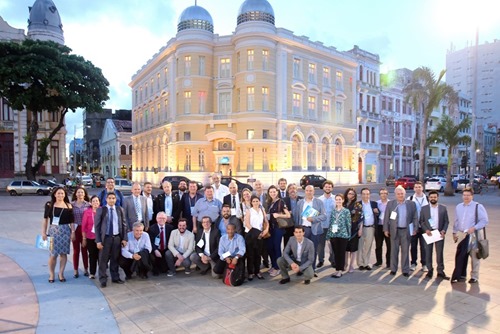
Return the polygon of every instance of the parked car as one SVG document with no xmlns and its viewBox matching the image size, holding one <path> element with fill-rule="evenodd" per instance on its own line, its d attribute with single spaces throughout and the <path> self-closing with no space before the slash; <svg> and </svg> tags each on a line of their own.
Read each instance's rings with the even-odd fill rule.
<svg viewBox="0 0 500 334">
<path fill-rule="evenodd" d="M 132 183 L 130 180 L 121 178 L 115 178 L 115 188 L 124 194 L 130 194 L 131 192 L 132 187 Z"/>
<path fill-rule="evenodd" d="M 67 187 L 64 184 L 58 183 L 53 180 L 49 179 L 39 179 L 38 182 L 41 185 L 46 185 L 52 188 L 62 187 L 65 188 Z"/>
<path fill-rule="evenodd" d="M 91 176 L 89 175 L 85 175 L 81 176 L 78 176 L 79 181 L 79 185 L 80 184 L 87 187 L 90 186 L 90 188 L 93 184 L 93 180 Z"/>
<path fill-rule="evenodd" d="M 491 176 L 490 181 L 491 183 L 495 185 L 499 184 L 500 174 L 500 173 L 498 173 L 496 174 Z"/>
<path fill-rule="evenodd" d="M 468 179 L 464 179 L 462 180 L 458 180 L 457 183 L 457 187 L 455 190 L 455 192 L 460 192 L 464 190 L 466 188 L 470 188 L 471 186 L 470 182 Z M 473 185 L 472 187 L 475 194 L 479 194 L 482 190 L 482 184 L 475 180 L 474 179 Z"/>
<path fill-rule="evenodd" d="M 453 174 L 451 175 L 452 181 L 457 181 L 462 179 L 466 179 L 466 175 L 462 174 Z"/>
<path fill-rule="evenodd" d="M 395 180 L 396 182 L 395 176 L 390 175 L 390 176 L 387 177 L 385 182 L 386 184 L 386 186 L 394 186 L 395 184 Z"/>
<path fill-rule="evenodd" d="M 321 189 L 323 188 L 323 184 L 326 180 L 323 176 L 310 174 L 311 175 L 305 175 L 301 178 L 300 183 L 300 185 L 304 190 L 308 185 L 312 185 Z"/>
<path fill-rule="evenodd" d="M 443 192 L 446 186 L 446 179 L 443 177 L 437 177 L 435 178 L 431 178 L 426 181 L 425 186 L 425 190 L 428 191 L 435 190 L 441 192 Z"/>
<path fill-rule="evenodd" d="M 12 196 L 20 196 L 26 194 L 49 195 L 52 190 L 52 187 L 45 185 L 40 185 L 37 181 L 23 180 L 15 180 L 10 182 L 6 189 L 8 193 Z"/>
<path fill-rule="evenodd" d="M 240 191 L 245 188 L 250 189 L 248 190 L 253 191 L 253 187 L 251 185 L 244 183 L 241 182 L 234 178 L 226 176 L 222 176 L 221 179 L 221 184 L 223 184 L 227 186 L 233 181 L 235 181 L 237 184 L 239 192 Z"/>
<path fill-rule="evenodd" d="M 397 180 L 396 180 L 395 184 L 396 188 L 397 186 L 401 186 L 407 190 L 409 189 L 413 189 L 415 184 L 417 180 L 415 178 L 403 177 L 402 177 Z"/>
<path fill-rule="evenodd" d="M 162 188 L 161 184 L 165 181 L 169 181 L 172 185 L 172 190 L 178 190 L 178 186 L 180 182 L 180 181 L 184 180 L 188 184 L 191 180 L 188 178 L 184 176 L 165 176 L 162 180 L 159 187 L 161 190 Z M 203 184 L 201 182 L 195 181 L 197 184 L 198 191 L 199 190 L 203 188 Z"/>
</svg>

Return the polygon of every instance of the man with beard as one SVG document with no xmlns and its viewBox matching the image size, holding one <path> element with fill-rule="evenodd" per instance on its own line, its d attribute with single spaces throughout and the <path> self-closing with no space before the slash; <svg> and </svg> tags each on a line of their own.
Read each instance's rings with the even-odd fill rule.
<svg viewBox="0 0 500 334">
<path fill-rule="evenodd" d="M 323 184 L 323 190 L 324 194 L 318 198 L 323 202 L 325 208 L 326 218 L 323 222 L 322 220 L 323 233 L 320 237 L 318 248 L 318 261 L 317 268 L 321 268 L 324 264 L 325 252 L 326 236 L 330 224 L 330 220 L 331 214 L 335 206 L 335 200 L 333 195 L 332 197 L 332 192 L 334 187 L 333 182 L 327 179 Z M 333 250 L 330 243 L 328 243 L 329 251 L 330 255 L 329 257 L 329 261 L 332 266 L 335 266 L 335 262 L 334 257 Z"/>
<path fill-rule="evenodd" d="M 176 267 L 183 266 L 186 274 L 191 274 L 191 268 L 190 270 L 191 263 L 190 256 L 193 252 L 195 248 L 194 241 L 195 239 L 193 233 L 192 233 L 186 229 L 187 225 L 185 219 L 181 218 L 179 221 L 177 229 L 172 231 L 168 242 L 168 249 L 165 255 L 168 268 L 167 276 L 171 277 L 176 274 Z"/>
<path fill-rule="evenodd" d="M 186 192 L 187 188 L 187 184 L 185 180 L 181 180 L 179 183 L 177 193 L 179 195 L 179 199 L 182 200 L 183 196 Z"/>
<path fill-rule="evenodd" d="M 218 173 L 213 173 L 211 178 L 212 180 L 212 185 L 214 196 L 217 199 L 222 203 L 224 199 L 224 195 L 225 196 L 229 194 L 229 188 L 220 182 L 221 181 L 220 174 Z"/>
<path fill-rule="evenodd" d="M 232 223 L 235 227 L 235 232 L 238 234 L 242 234 L 243 230 L 242 221 L 235 217 L 236 216 L 231 216 L 231 208 L 228 204 L 224 204 L 222 207 L 220 219 L 215 223 L 216 228 L 218 228 L 221 233 L 221 235 L 223 235 L 227 234 L 227 226 Z"/>
<path fill-rule="evenodd" d="M 287 180 L 284 178 L 280 178 L 278 181 L 278 189 L 279 189 L 278 193 L 279 197 L 284 199 L 287 195 Z"/>
<path fill-rule="evenodd" d="M 439 195 L 437 191 L 431 191 L 428 196 L 430 204 L 422 207 L 420 215 L 420 225 L 423 232 L 430 236 L 431 236 L 433 230 L 437 230 L 443 239 L 432 244 L 426 244 L 426 264 L 429 270 L 426 276 L 428 278 L 433 278 L 433 268 L 432 261 L 433 249 L 435 246 L 436 252 L 437 272 L 437 276 L 443 279 L 447 280 L 451 279 L 444 273 L 444 262 L 443 257 L 444 243 L 444 239 L 449 223 L 447 209 L 444 205 L 438 204 Z"/>
<path fill-rule="evenodd" d="M 187 220 L 187 228 L 189 231 L 193 231 L 193 220 L 192 215 L 196 202 L 204 196 L 197 192 L 197 183 L 194 181 L 190 181 L 188 185 L 188 192 L 182 196 L 180 201 L 181 211 L 181 216 Z"/>
</svg>

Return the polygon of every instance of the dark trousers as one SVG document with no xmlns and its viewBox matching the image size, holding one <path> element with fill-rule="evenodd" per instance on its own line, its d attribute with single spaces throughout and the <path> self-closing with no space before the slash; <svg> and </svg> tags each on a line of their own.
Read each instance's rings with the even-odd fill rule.
<svg viewBox="0 0 500 334">
<path fill-rule="evenodd" d="M 254 274 L 258 274 L 260 271 L 262 247 L 263 247 L 263 240 L 258 238 L 258 234 L 262 231 L 256 229 L 252 229 L 247 234 L 245 239 L 246 243 L 246 251 L 245 256 L 247 260 L 247 265 L 248 275 Z M 256 230 L 253 232 L 251 231 Z"/>
<path fill-rule="evenodd" d="M 410 248 L 411 260 L 411 264 L 417 264 L 418 254 L 418 244 L 420 244 L 420 256 L 421 266 L 426 265 L 426 253 L 425 255 L 426 245 L 427 245 L 422 235 L 422 233 L 418 232 L 416 233 L 418 234 L 411 236 L 411 244 Z"/>
<path fill-rule="evenodd" d="M 89 262 L 89 268 L 90 274 L 95 276 L 96 272 L 97 264 L 99 255 L 99 251 L 96 244 L 95 239 L 87 239 L 87 247 Z"/>
<path fill-rule="evenodd" d="M 378 264 L 382 264 L 383 262 L 382 257 L 383 259 L 383 244 L 385 240 L 386 250 L 386 266 L 390 268 L 390 260 L 391 246 L 390 237 L 386 237 L 383 231 L 383 225 L 376 225 L 375 228 L 375 243 L 376 247 L 375 249 L 376 259 L 376 263 Z"/>
<path fill-rule="evenodd" d="M 335 262 L 335 269 L 338 271 L 343 271 L 345 266 L 346 251 L 348 240 L 349 239 L 339 238 L 332 238 L 331 240 L 330 238 L 330 243 L 333 250 Z"/>
<path fill-rule="evenodd" d="M 279 228 L 274 228 L 270 230 L 271 236 L 271 237 L 266 240 L 268 253 L 271 259 L 271 266 L 276 269 L 280 269 L 278 267 L 277 260 L 282 254 L 281 245 L 284 233 L 284 230 Z"/>
<path fill-rule="evenodd" d="M 110 265 L 109 264 L 111 279 L 116 280 L 120 279 L 119 274 L 119 265 L 118 263 L 120 255 L 121 247 L 121 239 L 119 235 L 115 236 L 106 236 L 102 243 L 103 247 L 100 251 L 99 256 L 99 281 L 104 284 L 107 280 L 107 273 L 106 273 L 109 261 Z"/>
<path fill-rule="evenodd" d="M 141 260 L 136 260 L 120 256 L 119 261 L 119 265 L 124 271 L 127 277 L 131 277 L 134 272 L 141 276 L 146 275 L 152 267 L 151 263 L 150 254 L 147 249 L 144 249 L 137 253 L 141 256 Z"/>
<path fill-rule="evenodd" d="M 451 279 L 453 280 L 457 279 L 457 280 L 467 276 L 468 254 L 469 256 L 468 247 L 470 235 L 467 235 L 457 246 L 455 257 L 455 267 Z"/>
<path fill-rule="evenodd" d="M 306 227 L 305 230 L 305 234 L 304 236 L 312 241 L 314 245 L 314 260 L 312 265 L 314 272 L 316 269 L 316 262 L 318 251 L 318 246 L 320 241 L 321 235 L 314 235 L 309 227 Z"/>
<path fill-rule="evenodd" d="M 427 245 L 426 248 L 426 264 L 429 270 L 427 274 L 428 276 L 432 276 L 433 272 L 433 259 L 432 261 L 433 254 L 433 250 L 435 247 L 436 251 L 437 273 L 440 274 L 444 273 L 444 261 L 443 256 L 444 244 L 444 240 L 440 240 L 432 244 Z"/>
<path fill-rule="evenodd" d="M 165 253 L 166 253 L 167 249 L 166 249 L 162 251 L 159 250 L 161 257 L 156 256 L 154 250 L 151 254 L 152 264 L 152 268 L 153 274 L 166 273 L 168 269 L 167 264 Z"/>
<path fill-rule="evenodd" d="M 83 247 L 82 244 L 83 237 L 82 236 L 82 229 L 81 225 L 78 225 L 75 231 L 75 238 L 72 242 L 73 246 L 73 264 L 74 270 L 78 270 L 79 264 L 79 257 L 80 253 L 82 254 L 82 258 L 84 269 L 87 270 L 88 268 L 88 256 L 86 247 Z"/>
<path fill-rule="evenodd" d="M 214 273 L 220 275 L 224 274 L 224 272 L 227 266 L 227 262 L 222 260 L 219 258 L 216 262 L 216 263 L 213 269 Z M 243 266 L 242 271 L 244 272 L 245 261 L 245 257 L 242 257 L 238 260 L 237 265 L 238 266 Z"/>
</svg>

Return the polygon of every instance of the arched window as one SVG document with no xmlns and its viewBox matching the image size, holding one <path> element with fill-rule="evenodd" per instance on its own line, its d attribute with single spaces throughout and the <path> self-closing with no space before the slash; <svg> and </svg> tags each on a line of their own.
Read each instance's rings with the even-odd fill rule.
<svg viewBox="0 0 500 334">
<path fill-rule="evenodd" d="M 342 152 L 343 152 L 342 142 L 338 139 L 335 142 L 335 170 L 342 170 L 343 162 Z"/>
<path fill-rule="evenodd" d="M 120 149 L 120 153 L 121 155 L 125 155 L 127 154 L 126 149 L 126 145 L 121 145 Z"/>
<path fill-rule="evenodd" d="M 366 135 L 365 133 L 366 137 L 366 143 L 369 143 L 370 141 L 370 129 L 367 125 L 365 129 Z"/>
<path fill-rule="evenodd" d="M 363 138 L 362 134 L 363 130 L 362 132 L 362 127 L 360 124 L 358 127 L 358 141 L 360 142 L 364 141 L 362 140 Z"/>
<path fill-rule="evenodd" d="M 132 155 L 132 145 L 129 145 L 129 155 Z"/>
<path fill-rule="evenodd" d="M 297 171 L 301 170 L 302 169 L 301 164 L 301 159 L 302 161 L 301 154 L 301 146 L 302 144 L 299 136 L 298 135 L 294 135 L 292 139 L 292 170 Z"/>
<path fill-rule="evenodd" d="M 330 144 L 327 138 L 323 138 L 322 143 L 322 169 L 325 171 L 330 170 Z"/>
<path fill-rule="evenodd" d="M 372 127 L 371 130 L 371 143 L 375 143 L 375 127 Z"/>
<path fill-rule="evenodd" d="M 316 170 L 316 144 L 315 140 L 311 135 L 308 139 L 307 152 L 307 158 L 308 171 L 312 171 Z"/>
</svg>

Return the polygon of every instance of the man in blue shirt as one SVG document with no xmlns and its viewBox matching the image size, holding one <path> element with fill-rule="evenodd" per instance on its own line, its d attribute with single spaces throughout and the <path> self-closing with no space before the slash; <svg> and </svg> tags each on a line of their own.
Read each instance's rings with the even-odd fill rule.
<svg viewBox="0 0 500 334">
<path fill-rule="evenodd" d="M 213 270 L 216 274 L 222 275 L 227 265 L 232 264 L 235 266 L 244 266 L 244 257 L 246 250 L 245 241 L 243 237 L 235 232 L 235 224 L 229 223 L 226 228 L 227 234 L 221 237 L 219 244 L 219 259 L 216 264 Z"/>
<path fill-rule="evenodd" d="M 133 223 L 133 231 L 128 233 L 128 242 L 126 246 L 122 247 L 119 262 L 120 267 L 124 270 L 127 279 L 131 279 L 134 272 L 136 271 L 139 277 L 144 279 L 148 278 L 147 274 L 150 269 L 151 271 L 152 266 L 150 254 L 152 250 L 152 247 L 149 236 L 144 230 L 144 225 L 140 222 Z"/>
</svg>

